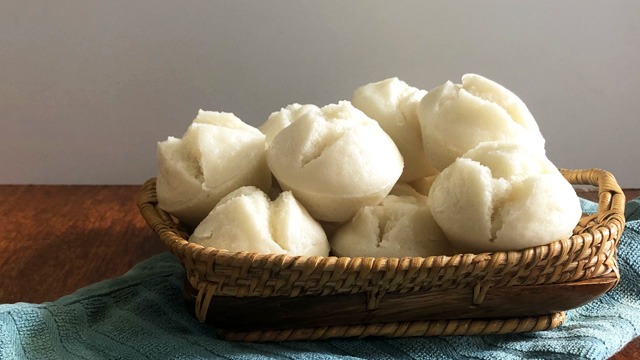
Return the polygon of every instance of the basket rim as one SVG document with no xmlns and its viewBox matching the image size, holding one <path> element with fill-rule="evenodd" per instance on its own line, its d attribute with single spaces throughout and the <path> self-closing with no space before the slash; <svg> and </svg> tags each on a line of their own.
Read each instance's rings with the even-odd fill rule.
<svg viewBox="0 0 640 360">
<path fill-rule="evenodd" d="M 375 262 L 376 268 L 392 267 L 398 270 L 404 270 L 417 265 L 453 267 L 462 262 L 480 262 L 498 259 L 516 261 L 520 258 L 537 254 L 538 256 L 550 253 L 553 246 L 574 247 L 583 245 L 585 240 L 582 234 L 575 233 L 570 237 L 557 240 L 549 244 L 541 245 L 520 250 L 476 253 L 464 253 L 452 255 L 437 255 L 426 257 L 362 257 L 314 256 L 244 252 L 235 252 L 201 245 L 189 242 L 187 233 L 179 230 L 175 221 L 167 212 L 158 207 L 155 185 L 156 178 L 150 178 L 143 185 L 137 199 L 137 205 L 144 219 L 165 244 L 175 253 L 180 254 L 187 260 L 199 261 L 214 258 L 218 261 L 250 261 L 254 263 L 277 263 L 283 266 L 293 266 L 297 264 L 322 263 L 326 269 L 338 263 L 353 262 L 369 265 Z M 563 176 L 573 185 L 590 185 L 598 187 L 599 200 L 597 213 L 586 216 L 597 224 L 590 228 L 592 233 L 598 230 L 616 234 L 616 245 L 625 224 L 624 212 L 625 196 L 613 175 L 606 170 L 595 169 L 559 169 Z"/>
<path fill-rule="evenodd" d="M 594 185 L 598 187 L 599 198 L 597 211 L 592 215 L 583 214 L 572 236 L 547 244 L 515 251 L 456 254 L 452 256 L 442 255 L 426 257 L 380 258 L 364 257 L 308 256 L 235 252 L 189 243 L 187 234 L 172 216 L 158 207 L 154 178 L 149 179 L 142 188 L 138 198 L 138 206 L 143 217 L 156 234 L 179 260 L 186 271 L 186 278 L 197 293 L 194 310 L 197 319 L 205 323 L 213 298 L 218 297 L 257 297 L 350 294 L 366 292 L 366 311 L 376 310 L 386 293 L 396 292 L 400 294 L 419 290 L 465 288 L 470 290 L 470 306 L 482 305 L 489 288 L 496 286 L 542 285 L 573 282 L 615 274 L 616 284 L 620 277 L 616 259 L 617 245 L 625 223 L 624 215 L 625 197 L 612 174 L 601 169 L 575 170 L 559 169 L 563 176 L 573 185 Z M 339 327 L 351 331 L 363 325 L 353 324 Z M 262 336 L 280 336 L 280 332 L 268 330 Z M 342 336 L 332 327 L 328 337 Z M 447 323 L 456 327 L 462 323 L 456 319 Z M 377 325 L 373 324 L 371 335 L 379 334 Z M 408 336 L 397 331 L 384 336 Z M 386 323 L 382 328 L 399 324 Z M 298 332 L 285 332 L 286 337 Z M 303 331 L 302 339 L 309 335 Z M 251 339 L 255 332 L 248 332 Z"/>
</svg>

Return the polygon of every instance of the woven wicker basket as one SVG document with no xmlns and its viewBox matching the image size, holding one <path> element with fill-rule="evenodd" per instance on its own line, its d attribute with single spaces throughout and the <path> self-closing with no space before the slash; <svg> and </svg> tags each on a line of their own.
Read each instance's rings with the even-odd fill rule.
<svg viewBox="0 0 640 360">
<path fill-rule="evenodd" d="M 612 175 L 604 170 L 560 170 L 571 184 L 597 186 L 599 193 L 598 212 L 592 215 L 584 215 L 570 238 L 519 251 L 427 257 L 385 258 L 312 257 L 230 252 L 188 243 L 188 233 L 172 217 L 157 206 L 154 178 L 144 184 L 138 200 L 139 209 L 151 228 L 181 262 L 186 270 L 185 298 L 191 301 L 194 314 L 200 321 L 213 324 L 226 339 L 245 341 L 271 341 L 331 338 L 335 337 L 465 335 L 502 333 L 547 330 L 564 322 L 564 311 L 591 301 L 615 286 L 619 279 L 616 257 L 616 246 L 624 227 L 624 195 Z"/>
</svg>

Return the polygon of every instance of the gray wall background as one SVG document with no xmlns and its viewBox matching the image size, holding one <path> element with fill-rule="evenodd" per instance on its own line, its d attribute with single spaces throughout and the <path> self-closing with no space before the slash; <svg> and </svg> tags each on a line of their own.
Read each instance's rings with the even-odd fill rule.
<svg viewBox="0 0 640 360">
<path fill-rule="evenodd" d="M 71 184 L 139 184 L 156 173 L 155 144 L 170 135 L 181 136 L 199 109 L 233 112 L 250 125 L 260 125 L 271 112 L 294 102 L 322 105 L 350 98 L 355 87 L 393 75 L 426 90 L 470 72 L 480 73 L 510 88 L 526 102 L 546 138 L 548 156 L 558 167 L 581 168 L 600 167 L 614 172 L 622 186 L 640 188 L 639 151 L 636 142 L 639 120 L 640 1 L 435 2 L 281 1 L 82 1 L 60 0 L 56 1 L 2 1 L 0 11 L 0 183 Z"/>
</svg>

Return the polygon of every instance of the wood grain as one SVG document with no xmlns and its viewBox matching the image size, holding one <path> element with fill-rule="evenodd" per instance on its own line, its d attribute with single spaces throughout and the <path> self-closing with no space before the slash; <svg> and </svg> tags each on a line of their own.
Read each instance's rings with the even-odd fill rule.
<svg viewBox="0 0 640 360">
<path fill-rule="evenodd" d="M 138 213 L 135 201 L 139 186 L 0 186 L 0 270 L 0 303 L 50 301 L 101 280 L 121 275 L 138 262 L 165 250 Z"/>
<path fill-rule="evenodd" d="M 0 303 L 29 302 L 37 303 L 52 300 L 71 293 L 80 288 L 105 279 L 121 275 L 138 262 L 166 250 L 141 218 L 135 205 L 135 199 L 140 186 L 60 186 L 2 185 L 0 189 L 0 280 Z M 611 359 L 640 359 L 640 339 L 636 339 Z M 640 196 L 640 190 L 627 190 L 627 199 Z M 581 196 L 596 200 L 597 194 L 593 192 L 580 192 Z"/>
<path fill-rule="evenodd" d="M 424 321 L 458 319 L 473 319 L 518 318 L 551 314 L 581 306 L 593 300 L 613 287 L 619 278 L 613 274 L 603 277 L 570 283 L 547 285 L 513 286 L 493 287 L 489 289 L 481 304 L 472 305 L 473 290 L 467 287 L 458 289 L 419 291 L 404 293 L 386 293 L 375 309 L 366 309 L 367 293 L 324 296 L 320 302 L 316 296 L 287 297 L 283 296 L 267 298 L 253 297 L 240 298 L 220 296 L 214 296 L 207 314 L 207 322 L 221 329 L 235 331 L 299 328 L 308 328 L 320 326 L 338 326 L 354 324 L 368 324 L 413 321 Z M 185 281 L 187 291 L 185 297 L 190 309 L 195 309 L 197 292 Z"/>
</svg>

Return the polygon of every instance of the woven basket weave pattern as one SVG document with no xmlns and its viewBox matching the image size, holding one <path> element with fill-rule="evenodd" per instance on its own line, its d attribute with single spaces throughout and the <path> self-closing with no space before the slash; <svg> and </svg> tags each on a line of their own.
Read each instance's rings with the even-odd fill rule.
<svg viewBox="0 0 640 360">
<path fill-rule="evenodd" d="M 386 292 L 405 292 L 434 289 L 442 290 L 469 287 L 473 289 L 473 304 L 481 303 L 487 290 L 493 286 L 512 286 L 562 283 L 583 280 L 618 272 L 615 258 L 617 242 L 624 227 L 624 196 L 612 175 L 605 171 L 595 169 L 591 170 L 560 170 L 571 184 L 599 186 L 599 208 L 596 214 L 583 216 L 572 237 L 541 246 L 518 251 L 448 256 L 392 258 L 359 258 L 313 257 L 230 252 L 187 242 L 188 236 L 170 215 L 158 208 L 155 190 L 155 178 L 146 182 L 140 195 L 138 204 L 144 217 L 155 232 L 185 267 L 189 284 L 199 291 L 196 312 L 199 319 L 204 320 L 212 296 L 254 297 L 350 294 L 364 292 L 368 294 L 367 308 L 374 309 Z"/>
</svg>

